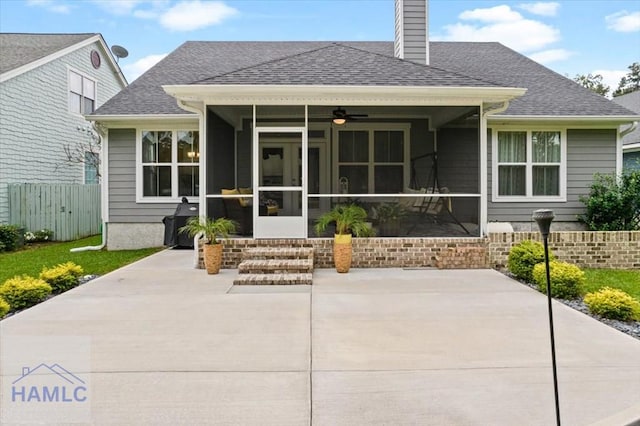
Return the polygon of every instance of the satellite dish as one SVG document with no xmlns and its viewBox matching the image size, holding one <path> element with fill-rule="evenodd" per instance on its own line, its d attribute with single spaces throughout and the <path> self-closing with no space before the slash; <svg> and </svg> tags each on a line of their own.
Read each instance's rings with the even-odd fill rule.
<svg viewBox="0 0 640 426">
<path fill-rule="evenodd" d="M 126 58 L 129 54 L 127 50 L 123 47 L 118 45 L 113 45 L 111 48 L 112 53 L 119 59 L 122 58 Z"/>
</svg>

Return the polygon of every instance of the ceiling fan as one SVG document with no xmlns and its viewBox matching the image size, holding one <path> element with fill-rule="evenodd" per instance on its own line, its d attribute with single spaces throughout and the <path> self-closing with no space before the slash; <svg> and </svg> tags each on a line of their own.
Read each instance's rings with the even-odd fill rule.
<svg viewBox="0 0 640 426">
<path fill-rule="evenodd" d="M 334 124 L 340 125 L 344 124 L 348 121 L 358 120 L 356 118 L 368 117 L 368 114 L 348 114 L 345 109 L 339 107 L 332 111 L 332 120 Z"/>
</svg>

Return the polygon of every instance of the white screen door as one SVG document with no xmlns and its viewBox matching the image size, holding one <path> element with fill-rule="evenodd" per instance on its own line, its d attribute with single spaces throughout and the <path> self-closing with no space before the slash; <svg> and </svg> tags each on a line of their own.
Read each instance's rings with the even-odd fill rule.
<svg viewBox="0 0 640 426">
<path fill-rule="evenodd" d="M 257 127 L 254 133 L 254 160 L 253 164 L 254 188 L 258 188 L 254 193 L 254 238 L 307 238 L 307 194 L 306 181 L 299 176 L 307 176 L 308 145 L 306 128 L 301 127 Z M 279 139 L 283 142 L 273 142 Z M 302 158 L 297 154 L 302 152 Z"/>
</svg>

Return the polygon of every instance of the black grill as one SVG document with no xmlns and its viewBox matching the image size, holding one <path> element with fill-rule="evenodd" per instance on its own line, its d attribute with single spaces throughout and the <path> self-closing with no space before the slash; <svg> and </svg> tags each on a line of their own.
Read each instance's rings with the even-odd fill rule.
<svg viewBox="0 0 640 426">
<path fill-rule="evenodd" d="M 167 246 L 181 248 L 193 248 L 193 238 L 186 233 L 180 233 L 178 229 L 186 224 L 187 220 L 191 217 L 198 216 L 199 212 L 198 204 L 193 203 L 189 203 L 186 197 L 183 197 L 181 202 L 177 207 L 173 215 L 169 216 L 165 216 L 162 220 L 165 226 L 164 239 L 164 245 Z"/>
</svg>

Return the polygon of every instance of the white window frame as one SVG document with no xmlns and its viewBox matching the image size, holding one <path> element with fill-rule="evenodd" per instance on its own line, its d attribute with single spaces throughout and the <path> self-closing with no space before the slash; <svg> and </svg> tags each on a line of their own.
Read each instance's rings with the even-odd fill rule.
<svg viewBox="0 0 640 426">
<path fill-rule="evenodd" d="M 178 166 L 192 166 L 203 167 L 202 163 L 203 159 L 201 154 L 198 162 L 190 163 L 178 163 L 178 149 L 177 138 L 178 132 L 184 132 L 193 131 L 199 133 L 199 141 L 200 153 L 202 153 L 203 137 L 197 126 L 174 126 L 170 127 L 151 125 L 136 129 L 136 203 L 175 203 L 180 202 L 183 196 L 178 196 Z M 169 197 L 156 196 L 152 197 L 143 195 L 144 186 L 143 181 L 142 142 L 142 133 L 146 131 L 151 131 L 155 132 L 172 131 L 171 163 L 162 163 L 161 165 L 171 167 L 171 191 L 172 195 Z M 199 195 L 187 196 L 190 203 L 199 203 Z M 202 189 L 202 182 L 200 182 L 200 192 Z"/>
<path fill-rule="evenodd" d="M 92 81 L 94 85 L 93 96 L 92 100 L 93 100 L 93 113 L 98 107 L 97 100 L 98 84 L 98 80 L 95 78 L 77 70 L 72 68 L 68 68 L 67 89 L 67 106 L 69 113 L 76 115 L 83 116 L 85 115 L 84 110 L 85 97 L 89 99 L 89 96 L 85 96 L 84 89 L 84 80 L 88 80 Z M 70 105 L 70 97 L 71 93 L 78 94 L 71 90 L 71 79 L 72 73 L 77 75 L 81 77 L 81 84 L 83 93 L 79 94 L 81 98 L 80 103 L 80 111 L 78 112 L 71 110 Z"/>
<path fill-rule="evenodd" d="M 492 202 L 566 202 L 567 198 L 567 135 L 566 128 L 562 128 L 541 126 L 529 126 L 525 127 L 513 126 L 501 126 L 497 127 L 490 127 L 491 131 L 492 145 Z M 526 169 L 526 195 L 522 196 L 511 196 L 499 195 L 499 176 L 498 147 L 498 132 L 526 132 L 526 164 L 524 164 Z M 559 165 L 559 195 L 555 196 L 544 195 L 538 196 L 533 196 L 533 167 L 532 132 L 556 132 L 560 133 L 560 155 L 561 157 Z M 536 166 L 555 165 L 559 163 L 535 163 Z"/>
<path fill-rule="evenodd" d="M 411 125 L 408 123 L 347 123 L 339 126 L 334 126 L 333 131 L 333 144 L 332 151 L 333 177 L 331 187 L 334 194 L 340 194 L 339 181 L 339 165 L 368 166 L 368 186 L 369 190 L 368 194 L 375 194 L 375 165 L 398 165 L 399 163 L 374 162 L 375 158 L 374 131 L 402 131 L 404 144 L 403 163 L 403 188 L 408 187 L 410 179 L 410 133 Z M 369 134 L 369 155 L 368 162 L 346 163 L 339 162 L 339 131 L 367 131 Z M 354 192 L 347 195 L 359 195 Z"/>
</svg>

